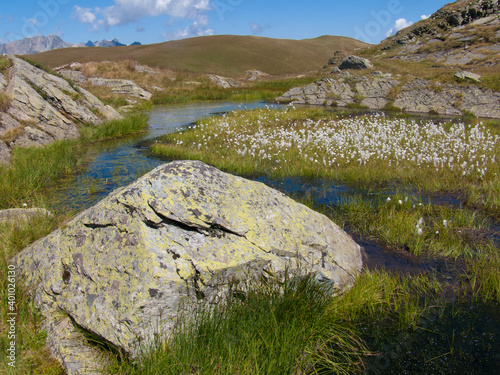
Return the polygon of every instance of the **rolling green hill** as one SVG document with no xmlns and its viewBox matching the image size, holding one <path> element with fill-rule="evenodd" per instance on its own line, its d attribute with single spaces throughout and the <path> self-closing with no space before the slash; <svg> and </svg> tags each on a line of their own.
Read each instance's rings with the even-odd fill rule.
<svg viewBox="0 0 500 375">
<path fill-rule="evenodd" d="M 118 61 L 128 59 L 134 60 L 141 64 L 159 68 L 165 68 L 177 71 L 185 71 L 208 74 L 209 73 L 227 76 L 235 76 L 243 74 L 246 70 L 255 69 L 274 75 L 299 73 L 319 69 L 324 65 L 336 50 L 352 51 L 357 48 L 363 48 L 369 45 L 351 38 L 332 36 L 322 36 L 317 38 L 300 40 L 276 39 L 252 36 L 217 35 L 192 38 L 167 42 L 158 44 L 135 46 L 104 48 L 69 48 L 54 50 L 29 56 L 29 58 L 47 66 L 54 67 L 73 62 L 110 61 Z"/>
</svg>

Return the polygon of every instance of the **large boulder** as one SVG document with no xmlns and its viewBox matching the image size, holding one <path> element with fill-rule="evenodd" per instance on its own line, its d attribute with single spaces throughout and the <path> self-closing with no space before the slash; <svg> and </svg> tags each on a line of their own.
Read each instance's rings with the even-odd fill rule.
<svg viewBox="0 0 500 375">
<path fill-rule="evenodd" d="M 14 261 L 27 286 L 33 293 L 35 304 L 46 318 L 47 342 L 54 356 L 61 361 L 70 375 L 95 372 L 89 365 L 98 363 L 88 346 L 82 347 L 78 335 L 82 327 L 134 356 L 140 355 L 139 344 L 151 343 L 157 333 L 168 333 L 174 324 L 180 303 L 205 298 L 212 295 L 231 282 L 257 277 L 265 268 L 282 275 L 287 268 L 315 274 L 337 291 L 352 285 L 362 266 L 360 247 L 343 231 L 330 220 L 261 183 L 230 175 L 197 161 L 180 161 L 162 165 L 129 186 L 116 191 L 95 206 L 85 211 L 54 232 L 23 250 Z"/>
<path fill-rule="evenodd" d="M 370 69 L 374 68 L 374 67 L 368 59 L 360 57 L 353 55 L 351 55 L 342 61 L 342 62 L 339 66 L 340 71 L 341 70 L 347 70 L 352 69 L 357 70 L 366 69 Z"/>
</svg>

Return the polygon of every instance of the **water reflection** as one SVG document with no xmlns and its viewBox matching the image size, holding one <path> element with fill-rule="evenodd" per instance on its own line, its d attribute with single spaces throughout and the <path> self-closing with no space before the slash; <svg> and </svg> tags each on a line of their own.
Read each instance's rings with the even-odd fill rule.
<svg viewBox="0 0 500 375">
<path fill-rule="evenodd" d="M 147 145 L 156 138 L 162 135 L 178 131 L 188 126 L 201 118 L 218 113 L 222 113 L 239 110 L 269 107 L 283 107 L 259 102 L 242 104 L 228 103 L 196 103 L 157 107 L 149 113 L 149 128 L 146 134 L 113 141 L 96 144 L 89 152 L 88 157 L 90 161 L 83 172 L 79 173 L 72 181 L 62 186 L 54 192 L 54 199 L 57 203 L 55 209 L 69 211 L 81 211 L 92 206 L 104 198 L 112 191 L 119 187 L 125 186 L 135 181 L 138 177 L 167 162 L 153 157 L 147 153 Z"/>
</svg>

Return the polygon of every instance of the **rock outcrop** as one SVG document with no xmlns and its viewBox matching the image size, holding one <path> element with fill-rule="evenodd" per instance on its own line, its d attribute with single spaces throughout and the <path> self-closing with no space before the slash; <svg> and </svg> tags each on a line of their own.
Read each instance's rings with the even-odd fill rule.
<svg viewBox="0 0 500 375">
<path fill-rule="evenodd" d="M 0 80 L 0 92 L 4 87 L 4 92 L 10 99 L 8 110 L 4 113 L 0 113 L 0 140 L 10 150 L 14 147 L 23 147 L 47 144 L 56 140 L 71 139 L 79 137 L 78 124 L 83 123 L 97 126 L 102 124 L 103 120 L 117 119 L 122 117 L 113 108 L 106 106 L 93 95 L 87 91 L 71 84 L 62 78 L 46 72 L 18 58 L 11 58 L 13 64 L 8 71 L 8 81 L 4 78 Z M 9 164 L 9 153 L 1 144 L 0 163 Z"/>
<path fill-rule="evenodd" d="M 90 373 L 99 362 L 89 348 L 78 344 L 78 327 L 91 332 L 134 356 L 139 355 L 139 343 L 148 344 L 155 334 L 168 332 L 174 324 L 180 301 L 193 301 L 211 296 L 230 282 L 255 278 L 266 268 L 280 275 L 287 269 L 299 268 L 304 272 L 315 273 L 336 291 L 351 286 L 362 267 L 360 248 L 348 235 L 328 219 L 265 185 L 221 172 L 198 161 L 165 163 L 129 186 L 116 191 L 95 206 L 85 211 L 48 236 L 32 244 L 14 258 L 18 271 L 33 294 L 35 304 L 46 318 L 47 342 L 54 356 L 61 361 L 70 375 Z"/>
<path fill-rule="evenodd" d="M 342 61 L 342 63 L 337 67 L 341 70 L 351 70 L 351 69 L 355 70 L 370 69 L 374 68 L 374 67 L 368 59 L 360 57 L 353 55 L 351 55 Z"/>
<path fill-rule="evenodd" d="M 96 86 L 104 86 L 110 88 L 113 93 L 118 94 L 140 98 L 141 99 L 150 100 L 152 95 L 150 92 L 145 90 L 132 81 L 131 80 L 119 79 L 92 78 L 91 78 L 86 81 L 89 83 Z"/>
<path fill-rule="evenodd" d="M 392 109 L 398 108 L 404 111 L 427 113 L 432 112 L 449 115 L 460 115 L 469 112 L 479 117 L 494 118 L 500 118 L 500 93 L 472 86 L 466 87 L 450 84 L 434 83 L 423 79 L 405 78 L 410 81 L 404 84 L 399 80 L 394 78 L 389 74 L 377 74 L 366 76 L 339 78 L 327 77 L 316 82 L 302 87 L 293 88 L 276 99 L 277 102 L 284 102 L 296 104 L 303 104 L 337 106 L 358 106 L 373 109 L 382 109 L 386 107 Z"/>
<path fill-rule="evenodd" d="M 500 56 L 496 53 L 500 51 L 500 37 L 497 32 L 500 25 L 500 2 L 496 0 L 459 0 L 444 6 L 428 18 L 400 31 L 395 35 L 382 42 L 382 49 L 395 52 L 395 58 L 410 61 L 428 61 L 453 66 L 459 66 L 470 69 L 472 65 L 476 67 L 481 66 L 491 67 L 500 64 Z"/>
<path fill-rule="evenodd" d="M 222 88 L 226 88 L 239 87 L 240 85 L 236 82 L 233 80 L 229 78 L 217 75 L 211 75 L 213 74 L 209 75 L 208 76 L 209 80 L 213 83 Z"/>
</svg>

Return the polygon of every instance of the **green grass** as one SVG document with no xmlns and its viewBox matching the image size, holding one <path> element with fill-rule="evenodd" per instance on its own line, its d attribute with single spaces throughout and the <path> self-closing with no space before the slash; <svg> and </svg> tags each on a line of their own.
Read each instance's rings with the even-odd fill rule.
<svg viewBox="0 0 500 375">
<path fill-rule="evenodd" d="M 0 111 L 5 112 L 7 111 L 10 106 L 10 98 L 6 93 L 2 92 L 0 92 Z"/>
<path fill-rule="evenodd" d="M 393 119 L 372 117 L 365 117 L 337 119 L 336 115 L 320 108 L 311 109 L 289 108 L 285 110 L 258 110 L 236 113 L 199 122 L 197 127 L 178 134 L 168 134 L 150 148 L 153 154 L 175 159 L 198 159 L 230 172 L 243 175 L 268 174 L 276 177 L 297 176 L 324 178 L 367 187 L 380 186 L 391 186 L 395 183 L 425 191 L 458 190 L 469 192 L 480 189 L 493 210 L 498 210 L 494 192 L 488 193 L 495 185 L 500 168 L 494 156 L 500 148 L 500 142 L 496 141 L 500 133 L 497 126 L 486 124 L 477 128 L 464 126 L 462 130 L 451 124 L 443 124 L 436 133 L 432 125 L 422 126 L 400 116 Z M 462 147 L 463 151 L 448 155 L 442 146 L 447 142 Z M 477 158 L 484 158 L 486 164 L 471 169 L 477 162 Z M 429 152 L 431 148 L 442 154 L 435 160 Z M 479 137 L 485 136 L 484 142 L 475 139 L 476 129 Z M 452 134 L 461 133 L 460 137 L 452 140 Z"/>
<path fill-rule="evenodd" d="M 81 128 L 82 137 L 77 140 L 68 140 L 55 142 L 45 147 L 15 148 L 12 153 L 11 162 L 11 167 L 0 167 L 0 208 L 20 207 L 22 204 L 33 205 L 43 204 L 45 194 L 47 190 L 57 185 L 65 178 L 71 178 L 75 172 L 85 165 L 85 152 L 90 143 L 116 138 L 142 131 L 147 124 L 147 117 L 143 115 L 133 115 L 122 120 L 111 121 L 99 127 L 85 127 Z"/>
<path fill-rule="evenodd" d="M 365 273 L 359 277 L 355 286 L 342 296 L 333 296 L 312 278 L 278 280 L 272 277 L 267 277 L 244 288 L 245 292 L 236 293 L 237 289 L 232 289 L 215 303 L 207 301 L 196 308 L 183 310 L 172 336 L 167 340 L 156 343 L 155 350 L 134 365 L 116 360 L 108 372 L 127 374 L 185 374 L 306 374 L 325 373 L 346 374 L 359 373 L 363 368 L 363 359 L 372 354 L 365 346 L 360 338 L 363 328 L 375 321 L 390 321 L 395 330 L 416 329 L 418 323 L 430 305 L 431 300 L 441 289 L 435 280 L 426 276 L 401 279 L 386 273 Z"/>
<path fill-rule="evenodd" d="M 45 345 L 45 332 L 39 328 L 43 320 L 38 310 L 34 308 L 28 291 L 23 288 L 20 280 L 16 279 L 15 293 L 16 333 L 15 341 L 16 345 L 16 359 L 15 368 L 9 367 L 7 363 L 10 362 L 5 355 L 0 356 L 0 364 L 3 374 L 28 374 L 33 373 L 51 375 L 63 375 L 64 372 L 59 363 L 53 359 Z M 9 311 L 7 303 L 8 298 L 7 291 L 7 275 L 10 258 L 26 246 L 38 239 L 47 235 L 60 224 L 62 218 L 43 218 L 33 219 L 28 223 L 18 223 L 14 224 L 0 223 L 0 272 L 3 276 L 0 281 L 0 312 L 3 318 L 0 322 L 0 352 L 6 353 L 11 341 L 7 335 L 8 329 L 6 318 Z"/>
<path fill-rule="evenodd" d="M 80 129 L 81 137 L 80 142 L 84 143 L 89 142 L 100 141 L 118 138 L 120 138 L 127 135 L 136 134 L 144 131 L 148 120 L 148 116 L 144 114 L 132 114 L 121 120 L 112 120 L 107 122 L 104 126 L 90 127 L 85 127 Z"/>
</svg>

